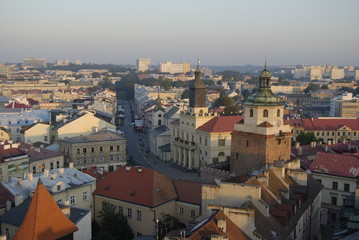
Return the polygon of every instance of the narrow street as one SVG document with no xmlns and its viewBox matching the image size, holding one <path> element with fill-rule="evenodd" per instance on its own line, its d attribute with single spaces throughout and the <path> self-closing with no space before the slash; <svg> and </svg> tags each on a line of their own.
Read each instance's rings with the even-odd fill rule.
<svg viewBox="0 0 359 240">
<path fill-rule="evenodd" d="M 118 103 L 124 107 L 125 113 L 125 117 L 124 126 L 119 126 L 119 129 L 124 132 L 124 136 L 127 141 L 127 158 L 129 159 L 132 157 L 137 164 L 147 168 L 153 169 L 173 179 L 186 180 L 200 182 L 201 180 L 197 171 L 187 169 L 172 163 L 165 163 L 159 160 L 152 154 L 150 152 L 147 139 L 145 134 L 141 132 L 136 132 L 132 126 L 132 119 L 130 103 L 129 101 L 122 101 Z"/>
</svg>

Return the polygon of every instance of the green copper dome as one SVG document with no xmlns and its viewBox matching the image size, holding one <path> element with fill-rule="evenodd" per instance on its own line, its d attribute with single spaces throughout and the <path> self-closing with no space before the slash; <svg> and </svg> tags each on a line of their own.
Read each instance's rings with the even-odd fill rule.
<svg viewBox="0 0 359 240">
<path fill-rule="evenodd" d="M 255 92 L 250 95 L 244 102 L 245 105 L 269 106 L 278 106 L 282 105 L 280 101 L 280 98 L 278 97 L 272 92 L 271 87 L 270 81 L 271 75 L 270 71 L 266 68 L 263 69 L 261 73 L 259 80 L 259 89 Z"/>
</svg>

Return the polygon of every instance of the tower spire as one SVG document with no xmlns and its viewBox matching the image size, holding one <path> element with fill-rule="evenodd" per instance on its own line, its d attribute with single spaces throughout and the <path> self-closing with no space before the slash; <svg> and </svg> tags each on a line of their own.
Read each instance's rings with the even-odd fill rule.
<svg viewBox="0 0 359 240">
<path fill-rule="evenodd" d="M 200 61 L 198 57 L 197 58 L 197 68 L 195 68 L 199 70 Z"/>
<path fill-rule="evenodd" d="M 267 66 L 266 59 L 265 57 L 265 62 L 264 69 L 267 69 Z"/>
</svg>

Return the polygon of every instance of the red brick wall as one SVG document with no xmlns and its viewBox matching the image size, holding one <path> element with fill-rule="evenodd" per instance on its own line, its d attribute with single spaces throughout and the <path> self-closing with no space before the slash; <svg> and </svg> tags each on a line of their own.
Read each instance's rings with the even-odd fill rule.
<svg viewBox="0 0 359 240">
<path fill-rule="evenodd" d="M 283 136 L 278 139 L 275 135 L 262 135 L 258 134 L 234 131 L 232 134 L 232 141 L 231 152 L 230 169 L 231 173 L 235 173 L 241 175 L 250 174 L 254 170 L 259 170 L 264 167 L 266 163 L 272 164 L 276 161 L 281 160 L 290 160 L 291 138 L 291 133 L 284 133 Z M 248 147 L 246 144 L 248 141 Z"/>
</svg>

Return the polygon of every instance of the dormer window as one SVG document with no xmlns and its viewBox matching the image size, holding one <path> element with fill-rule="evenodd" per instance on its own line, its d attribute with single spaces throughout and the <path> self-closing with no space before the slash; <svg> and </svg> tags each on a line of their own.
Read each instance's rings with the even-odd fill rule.
<svg viewBox="0 0 359 240">
<path fill-rule="evenodd" d="M 268 117 L 268 110 L 264 110 L 263 113 L 263 117 Z"/>
</svg>

